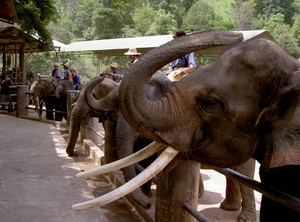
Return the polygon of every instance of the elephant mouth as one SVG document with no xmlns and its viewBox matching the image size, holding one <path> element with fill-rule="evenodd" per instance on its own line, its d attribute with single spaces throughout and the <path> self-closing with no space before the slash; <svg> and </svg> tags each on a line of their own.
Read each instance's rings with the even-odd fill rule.
<svg viewBox="0 0 300 222">
<path fill-rule="evenodd" d="M 147 181 L 156 175 L 161 171 L 175 158 L 178 153 L 179 152 L 163 143 L 153 142 L 141 150 L 127 157 L 111 163 L 83 172 L 77 174 L 76 177 L 78 178 L 89 177 L 102 174 L 125 167 L 138 162 L 152 155 L 160 150 L 164 149 L 160 156 L 148 167 L 134 178 L 125 184 L 110 192 L 100 197 L 84 202 L 72 205 L 72 209 L 77 211 L 82 210 L 86 210 L 94 207 L 98 207 L 112 202 L 130 193 L 135 190 Z"/>
</svg>

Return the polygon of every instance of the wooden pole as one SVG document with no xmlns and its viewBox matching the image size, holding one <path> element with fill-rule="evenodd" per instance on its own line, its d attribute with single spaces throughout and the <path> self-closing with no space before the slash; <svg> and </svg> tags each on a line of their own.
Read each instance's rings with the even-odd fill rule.
<svg viewBox="0 0 300 222">
<path fill-rule="evenodd" d="M 17 117 L 22 116 L 28 116 L 28 109 L 25 108 L 29 105 L 29 94 L 25 94 L 29 91 L 29 87 L 26 85 L 17 85 L 17 111 L 16 113 Z"/>
<path fill-rule="evenodd" d="M 191 215 L 180 207 L 183 202 L 188 202 L 191 206 L 197 209 L 198 201 L 198 194 L 200 174 L 200 164 L 197 162 L 189 160 L 185 160 L 180 162 L 177 166 L 172 169 L 168 171 L 168 168 L 164 169 L 157 177 L 156 201 L 156 205 L 155 222 L 196 222 L 197 220 Z"/>
</svg>

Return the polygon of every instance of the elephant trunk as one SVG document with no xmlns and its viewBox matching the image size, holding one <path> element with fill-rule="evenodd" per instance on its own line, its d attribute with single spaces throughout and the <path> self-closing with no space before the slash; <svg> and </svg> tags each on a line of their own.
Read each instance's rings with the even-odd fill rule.
<svg viewBox="0 0 300 222">
<path fill-rule="evenodd" d="M 103 90 L 103 92 L 107 91 L 108 95 L 101 99 L 96 99 L 93 94 L 93 89 L 105 79 L 105 76 L 100 76 L 100 77 L 93 80 L 86 86 L 84 95 L 87 105 L 93 110 L 104 112 L 107 112 L 112 110 L 118 103 L 118 96 L 119 84 L 114 86 L 116 87 L 113 90 L 109 85 L 108 87 L 108 91 L 104 89 Z M 104 83 L 102 88 L 107 87 Z"/>
<path fill-rule="evenodd" d="M 80 109 L 78 104 L 76 102 L 76 104 L 72 111 L 70 119 L 69 134 L 67 145 L 66 152 L 68 155 L 73 156 L 77 154 L 74 151 L 77 139 L 79 133 L 82 120 L 82 118 L 80 114 L 79 116 L 80 111 L 78 110 Z"/>
<path fill-rule="evenodd" d="M 128 70 L 124 77 L 120 86 L 119 99 L 120 108 L 127 122 L 136 130 L 146 137 L 156 141 L 164 141 L 170 145 L 174 142 L 174 135 L 172 138 L 164 133 L 166 127 L 178 133 L 175 137 L 183 136 L 178 132 L 179 126 L 187 123 L 179 120 L 174 113 L 182 112 L 192 108 L 189 106 L 184 107 L 177 104 L 184 104 L 185 97 L 174 91 L 181 92 L 186 86 L 182 86 L 182 80 L 175 85 L 176 90 L 171 90 L 163 99 L 156 101 L 150 101 L 145 95 L 147 84 L 153 74 L 159 69 L 168 63 L 191 52 L 212 47 L 233 45 L 242 42 L 243 38 L 243 34 L 239 32 L 213 31 L 202 32 L 180 37 L 152 50 L 143 56 L 134 64 Z M 176 149 L 186 150 L 186 144 L 177 144 Z M 172 104 L 177 105 L 172 107 Z"/>
</svg>

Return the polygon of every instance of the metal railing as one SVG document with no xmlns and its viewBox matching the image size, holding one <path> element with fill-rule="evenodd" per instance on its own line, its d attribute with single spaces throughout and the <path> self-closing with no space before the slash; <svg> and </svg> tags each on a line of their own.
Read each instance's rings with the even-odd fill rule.
<svg viewBox="0 0 300 222">
<path fill-rule="evenodd" d="M 273 188 L 269 186 L 267 186 L 259 182 L 248 177 L 233 170 L 228 168 L 222 168 L 211 166 L 206 164 L 207 166 L 229 178 L 234 180 L 247 186 L 272 199 L 296 211 L 300 212 L 300 199 L 294 197 L 290 195 Z M 201 222 L 209 222 L 209 220 L 195 209 L 189 204 L 187 202 L 183 202 L 181 207 Z"/>
</svg>

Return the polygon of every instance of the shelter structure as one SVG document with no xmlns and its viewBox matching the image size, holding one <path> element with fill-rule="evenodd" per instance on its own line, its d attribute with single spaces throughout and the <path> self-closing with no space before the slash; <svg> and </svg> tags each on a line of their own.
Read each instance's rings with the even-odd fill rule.
<svg viewBox="0 0 300 222">
<path fill-rule="evenodd" d="M 2 75 L 7 72 L 12 79 L 14 84 L 21 84 L 26 85 L 26 74 L 24 66 L 24 57 L 25 53 L 29 53 L 38 52 L 42 51 L 42 42 L 31 36 L 25 33 L 21 30 L 13 26 L 8 26 L 0 28 L 0 54 L 2 54 L 2 65 L 0 62 Z"/>
<path fill-rule="evenodd" d="M 150 36 L 136 37 L 124 38 L 108 39 L 88 41 L 75 42 L 67 45 L 66 52 L 92 52 L 97 54 L 97 73 L 100 73 L 100 56 L 123 56 L 128 49 L 133 47 L 138 49 L 138 51 L 144 54 L 153 49 L 172 40 L 172 35 L 160 35 L 158 36 Z M 244 41 L 253 38 L 262 37 L 272 39 L 272 37 L 264 30 L 250 30 L 248 31 L 233 31 L 236 32 L 241 32 L 244 37 Z M 198 58 L 206 55 L 215 55 L 219 53 L 223 50 L 225 46 L 221 47 L 213 47 L 195 52 Z"/>
</svg>

